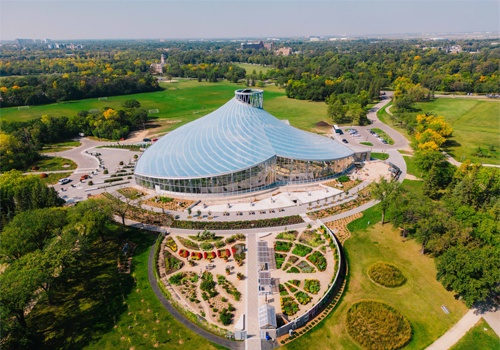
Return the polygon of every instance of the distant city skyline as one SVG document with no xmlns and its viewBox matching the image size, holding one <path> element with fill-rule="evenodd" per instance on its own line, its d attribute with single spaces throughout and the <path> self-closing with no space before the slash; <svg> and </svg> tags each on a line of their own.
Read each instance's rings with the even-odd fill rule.
<svg viewBox="0 0 500 350">
<path fill-rule="evenodd" d="M 251 1 L 200 1 L 196 2 L 132 1 L 1 1 L 0 6 L 1 15 L 0 40 L 13 40 L 17 38 L 64 40 L 107 39 L 201 39 L 248 38 L 322 36 L 362 36 L 433 33 L 498 32 L 500 24 L 500 6 L 498 1 L 330 1 L 297 1 L 293 2 L 271 1 L 263 2 Z"/>
</svg>

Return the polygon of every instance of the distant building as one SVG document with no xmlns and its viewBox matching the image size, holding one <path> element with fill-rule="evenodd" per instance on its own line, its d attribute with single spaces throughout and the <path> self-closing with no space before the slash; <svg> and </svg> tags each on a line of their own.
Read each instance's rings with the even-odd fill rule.
<svg viewBox="0 0 500 350">
<path fill-rule="evenodd" d="M 165 56 L 163 53 L 161 56 L 161 62 L 159 63 L 152 63 L 151 65 L 151 69 L 152 69 L 154 73 L 159 73 L 159 74 L 163 73 L 163 67 L 166 65 L 165 60 Z"/>
<path fill-rule="evenodd" d="M 288 47 L 284 47 L 282 48 L 277 49 L 279 50 L 274 51 L 274 54 L 277 55 L 289 56 L 290 55 L 293 53 L 292 48 Z"/>
<path fill-rule="evenodd" d="M 311 37 L 310 40 L 311 42 L 320 41 L 320 38 L 318 37 Z"/>
<path fill-rule="evenodd" d="M 259 43 L 241 43 L 241 49 L 254 49 L 258 50 L 264 47 L 264 43 L 261 41 L 257 42 Z"/>
<path fill-rule="evenodd" d="M 452 46 L 450 47 L 448 52 L 452 54 L 457 54 L 461 52 L 462 52 L 462 47 L 459 45 L 455 45 L 457 46 Z"/>
<path fill-rule="evenodd" d="M 270 42 L 272 43 L 264 43 L 264 45 L 265 49 L 266 49 L 270 51 L 272 51 L 274 48 L 274 42 Z"/>
</svg>

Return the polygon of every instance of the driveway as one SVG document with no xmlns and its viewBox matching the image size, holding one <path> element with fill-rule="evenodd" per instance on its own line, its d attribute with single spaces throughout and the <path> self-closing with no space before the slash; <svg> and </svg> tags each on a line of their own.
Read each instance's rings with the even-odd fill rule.
<svg viewBox="0 0 500 350">
<path fill-rule="evenodd" d="M 409 143 L 407 139 L 398 132 L 389 126 L 383 123 L 378 119 L 377 114 L 378 111 L 389 103 L 390 103 L 393 92 L 385 92 L 385 95 L 381 96 L 382 100 L 380 102 L 370 109 L 367 115 L 372 124 L 367 126 L 344 126 L 339 128 L 345 133 L 343 135 L 335 134 L 335 139 L 341 143 L 343 138 L 348 141 L 348 145 L 367 148 L 375 150 L 405 149 L 409 147 Z M 368 131 L 368 129 L 378 128 L 382 130 L 390 136 L 394 141 L 394 145 L 384 144 Z M 351 128 L 356 129 L 360 136 L 356 137 L 351 136 L 346 130 Z M 371 142 L 374 146 L 368 146 L 360 144 L 360 142 Z"/>
</svg>

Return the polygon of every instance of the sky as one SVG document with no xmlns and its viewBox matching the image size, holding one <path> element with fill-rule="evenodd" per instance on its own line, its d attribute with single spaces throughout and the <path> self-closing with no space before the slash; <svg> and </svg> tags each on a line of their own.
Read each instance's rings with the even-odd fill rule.
<svg viewBox="0 0 500 350">
<path fill-rule="evenodd" d="M 410 33 L 499 31 L 500 21 L 500 1 L 454 1 L 450 0 L 418 1 L 405 0 L 393 1 L 264 1 L 243 0 L 233 1 L 133 1 L 109 0 L 93 1 L 75 0 L 45 1 L 1 0 L 0 5 L 0 40 L 10 40 L 21 38 L 64 40 L 97 39 L 141 39 L 236 38 L 322 36 L 351 36 Z"/>
</svg>

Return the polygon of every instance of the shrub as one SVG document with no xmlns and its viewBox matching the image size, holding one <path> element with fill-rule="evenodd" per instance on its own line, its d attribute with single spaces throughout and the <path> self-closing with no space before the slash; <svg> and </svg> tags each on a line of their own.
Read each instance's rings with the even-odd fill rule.
<svg viewBox="0 0 500 350">
<path fill-rule="evenodd" d="M 337 177 L 337 181 L 342 182 L 346 182 L 350 181 L 349 177 L 347 175 L 344 175 L 340 176 L 338 179 Z"/>
<path fill-rule="evenodd" d="M 389 288 L 399 287 L 405 284 L 407 280 L 406 278 L 397 267 L 391 264 L 382 262 L 377 262 L 369 267 L 368 273 L 371 279 L 376 283 Z"/>
<path fill-rule="evenodd" d="M 175 274 L 168 279 L 169 283 L 175 285 L 180 285 L 184 277 L 184 273 L 180 272 Z"/>
<path fill-rule="evenodd" d="M 285 272 L 290 273 L 300 273 L 300 270 L 299 270 L 294 266 L 292 267 L 288 270 Z"/>
<path fill-rule="evenodd" d="M 225 326 L 229 325 L 233 316 L 233 314 L 229 313 L 227 309 L 225 307 L 219 314 L 219 319 L 221 323 Z"/>
<path fill-rule="evenodd" d="M 221 300 L 223 302 L 227 302 L 227 299 L 224 297 L 222 297 Z"/>
<path fill-rule="evenodd" d="M 293 254 L 298 255 L 302 257 L 306 256 L 308 254 L 312 251 L 312 248 L 308 247 L 304 245 L 300 244 L 297 243 L 294 248 L 292 252 Z"/>
<path fill-rule="evenodd" d="M 125 162 L 121 161 L 119 163 L 120 167 L 122 165 L 124 165 L 124 163 Z"/>
<path fill-rule="evenodd" d="M 43 174 L 40 174 L 40 178 L 46 178 L 49 176 L 45 173 L 41 173 Z"/>
<path fill-rule="evenodd" d="M 212 250 L 214 246 L 213 245 L 213 244 L 206 242 L 202 243 L 201 242 L 200 246 L 203 251 L 207 251 Z"/>
<path fill-rule="evenodd" d="M 189 249 L 198 250 L 199 250 L 199 248 L 198 244 L 193 242 L 190 240 L 180 236 L 177 237 L 180 243 L 185 247 Z"/>
<path fill-rule="evenodd" d="M 320 290 L 320 284 L 319 280 L 315 279 L 306 279 L 305 282 L 304 286 L 304 290 L 313 294 L 317 294 Z"/>
<path fill-rule="evenodd" d="M 109 173 L 108 169 L 105 169 L 103 172 L 103 174 L 108 174 Z"/>
<path fill-rule="evenodd" d="M 318 269 L 318 270 L 323 271 L 325 270 L 327 266 L 327 262 L 325 257 L 318 251 L 315 251 L 314 253 L 307 257 L 307 260 L 314 264 Z"/>
<path fill-rule="evenodd" d="M 93 181 L 89 181 L 88 184 L 90 186 L 92 186 L 93 185 Z"/>
<path fill-rule="evenodd" d="M 399 349 L 408 344 L 411 339 L 412 329 L 408 320 L 399 312 L 387 304 L 375 301 L 361 301 L 352 305 L 347 314 L 346 324 L 349 335 L 359 344 L 364 348 L 369 350 L 392 349 Z"/>
<path fill-rule="evenodd" d="M 291 242 L 279 241 L 275 241 L 274 245 L 275 249 L 275 251 L 288 252 L 289 252 L 293 244 Z"/>
</svg>

